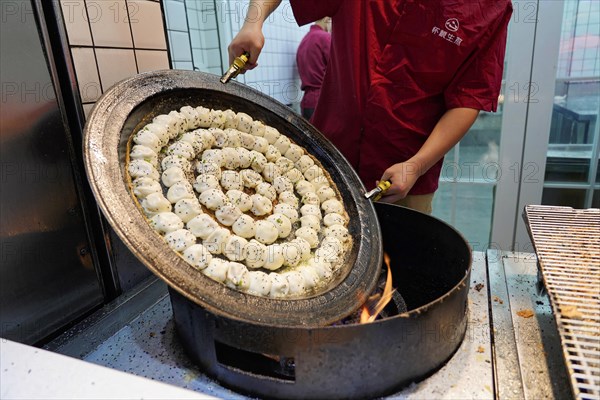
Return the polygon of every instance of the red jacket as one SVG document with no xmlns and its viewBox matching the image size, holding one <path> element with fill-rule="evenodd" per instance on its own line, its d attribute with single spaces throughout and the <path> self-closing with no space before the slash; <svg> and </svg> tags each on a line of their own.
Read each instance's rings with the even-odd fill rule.
<svg viewBox="0 0 600 400">
<path fill-rule="evenodd" d="M 330 15 L 333 25 L 331 54 L 319 100 L 312 122 L 336 145 L 357 171 L 367 187 L 372 187 L 386 169 L 395 163 L 406 161 L 418 151 L 442 115 L 450 108 L 465 107 L 495 112 L 501 83 L 508 23 L 512 12 L 510 0 L 291 0 L 292 8 L 299 26 Z M 442 159 L 416 182 L 410 194 L 428 194 L 437 189 Z"/>
<path fill-rule="evenodd" d="M 302 83 L 301 89 L 305 92 L 301 102 L 301 108 L 313 109 L 316 107 L 327 64 L 329 59 L 330 46 L 331 42 L 331 34 L 327 32 L 317 25 L 312 25 L 309 31 L 302 40 L 298 48 L 296 57 L 299 75 Z"/>
</svg>

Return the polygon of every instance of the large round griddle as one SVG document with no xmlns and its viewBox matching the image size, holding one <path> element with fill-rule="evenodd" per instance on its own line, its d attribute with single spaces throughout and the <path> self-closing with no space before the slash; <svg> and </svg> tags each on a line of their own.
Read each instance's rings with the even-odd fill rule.
<svg viewBox="0 0 600 400">
<path fill-rule="evenodd" d="M 89 117 L 85 128 L 84 151 L 86 172 L 100 208 L 118 235 L 135 255 L 152 271 L 185 297 L 213 313 L 242 321 L 269 324 L 276 326 L 323 326 L 345 317 L 362 305 L 376 283 L 382 260 L 381 232 L 373 205 L 363 197 L 364 188 L 360 180 L 347 161 L 316 129 L 286 106 L 259 92 L 236 82 L 223 85 L 215 75 L 189 71 L 167 70 L 137 75 L 115 85 L 98 100 Z M 179 109 L 186 105 L 244 112 L 285 134 L 319 160 L 337 186 L 350 219 L 348 228 L 353 238 L 353 248 L 332 282 L 318 291 L 303 298 L 279 300 L 255 296 L 236 291 L 212 280 L 193 268 L 168 247 L 164 239 L 150 227 L 130 191 L 125 174 L 125 162 L 127 143 L 132 135 L 158 115 Z"/>
</svg>

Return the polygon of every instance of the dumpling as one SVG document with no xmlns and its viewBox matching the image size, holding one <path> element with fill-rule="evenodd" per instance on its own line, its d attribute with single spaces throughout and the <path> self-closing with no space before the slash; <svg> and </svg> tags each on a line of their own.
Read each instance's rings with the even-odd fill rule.
<svg viewBox="0 0 600 400">
<path fill-rule="evenodd" d="M 270 213 L 272 209 L 272 202 L 267 198 L 259 194 L 255 194 L 251 196 L 252 201 L 253 205 L 250 211 L 256 216 L 261 216 Z"/>
<path fill-rule="evenodd" d="M 315 164 L 313 159 L 309 156 L 308 155 L 304 155 L 300 157 L 300 158 L 296 163 L 296 168 L 300 170 L 303 173 L 309 168 L 313 166 Z"/>
<path fill-rule="evenodd" d="M 228 136 L 225 131 L 224 131 L 220 129 L 211 129 L 211 133 L 214 138 L 214 146 L 220 148 L 222 148 L 226 146 L 228 138 Z"/>
<path fill-rule="evenodd" d="M 316 165 L 312 165 L 314 166 L 309 167 L 304 173 L 305 178 L 309 181 L 312 181 L 319 177 L 325 176 L 324 175 L 324 173 L 322 169 Z"/>
<path fill-rule="evenodd" d="M 298 213 L 297 208 L 289 204 L 283 203 L 281 203 L 276 205 L 273 209 L 274 213 L 277 213 L 282 214 L 289 218 L 292 224 L 296 222 L 298 219 Z"/>
<path fill-rule="evenodd" d="M 285 243 L 281 245 L 283 251 L 284 261 L 284 266 L 293 267 L 297 266 L 300 263 L 302 256 L 301 250 L 297 244 L 291 243 Z"/>
<path fill-rule="evenodd" d="M 249 211 L 252 206 L 252 201 L 251 197 L 247 194 L 239 190 L 230 190 L 225 193 L 231 203 L 237 207 L 243 212 Z"/>
<path fill-rule="evenodd" d="M 255 141 L 254 136 L 250 135 L 252 134 L 242 132 L 240 135 L 240 141 L 243 149 L 247 150 L 251 150 L 254 149 L 254 143 Z"/>
<path fill-rule="evenodd" d="M 289 284 L 286 278 L 282 276 L 277 273 L 272 272 L 268 274 L 271 279 L 271 288 L 269 296 L 273 298 L 281 298 L 287 296 L 289 292 Z"/>
<path fill-rule="evenodd" d="M 215 164 L 220 167 L 222 167 L 224 162 L 224 161 L 221 149 L 207 149 L 209 150 L 205 150 L 202 154 L 202 161 L 206 163 L 211 163 Z"/>
<path fill-rule="evenodd" d="M 153 193 L 162 193 L 162 188 L 159 182 L 151 178 L 147 177 L 141 177 L 135 179 L 132 184 L 133 188 L 133 192 L 138 199 L 142 199 Z"/>
<path fill-rule="evenodd" d="M 207 268 L 212 259 L 212 256 L 208 250 L 201 244 L 194 244 L 186 248 L 183 252 L 183 257 L 187 263 L 199 270 Z"/>
<path fill-rule="evenodd" d="M 344 247 L 342 243 L 337 239 L 333 237 L 325 237 L 321 243 L 319 247 L 315 252 L 314 258 L 315 262 L 320 263 L 326 262 L 329 263 L 335 263 L 339 262 L 339 257 L 343 252 Z"/>
<path fill-rule="evenodd" d="M 332 237 L 338 239 L 341 243 L 346 243 L 350 241 L 351 237 L 347 228 L 341 225 L 335 225 L 330 226 L 325 229 L 324 234 L 327 237 Z"/>
<path fill-rule="evenodd" d="M 208 214 L 199 214 L 186 223 L 187 228 L 191 233 L 200 238 L 204 240 L 208 238 L 219 226 L 217 222 Z"/>
<path fill-rule="evenodd" d="M 193 186 L 197 193 L 202 193 L 211 189 L 215 189 L 220 190 L 220 183 L 216 176 L 207 174 L 203 174 L 196 177 L 196 181 Z"/>
<path fill-rule="evenodd" d="M 247 290 L 248 293 L 260 296 L 268 296 L 270 292 L 272 284 L 272 278 L 267 274 L 261 271 L 249 271 L 249 286 Z"/>
<path fill-rule="evenodd" d="M 286 136 L 284 135 L 280 135 L 278 139 L 273 144 L 273 146 L 277 148 L 281 154 L 285 154 L 288 150 L 291 144 L 291 143 L 290 139 Z"/>
<path fill-rule="evenodd" d="M 143 177 L 147 177 L 155 180 L 159 180 L 159 174 L 155 167 L 150 163 L 142 159 L 134 159 L 129 161 L 128 170 L 129 174 L 132 179 Z"/>
<path fill-rule="evenodd" d="M 200 214 L 202 214 L 202 210 L 200 204 L 196 198 L 189 199 L 185 198 L 180 200 L 175 204 L 174 209 L 174 213 L 185 223 L 189 222 L 191 219 Z"/>
<path fill-rule="evenodd" d="M 273 271 L 281 268 L 284 262 L 283 250 L 280 244 L 275 244 L 267 246 L 266 255 L 266 259 L 263 268 Z"/>
<path fill-rule="evenodd" d="M 311 204 L 305 204 L 300 208 L 300 212 L 302 216 L 309 215 L 314 215 L 318 217 L 320 219 L 322 218 L 321 211 L 320 212 L 319 206 Z"/>
<path fill-rule="evenodd" d="M 295 167 L 292 161 L 285 157 L 280 157 L 275 163 L 280 169 L 282 173 L 283 174 Z"/>
<path fill-rule="evenodd" d="M 243 214 L 232 224 L 232 231 L 237 235 L 247 239 L 253 238 L 255 234 L 255 222 L 253 218 L 247 215 Z"/>
<path fill-rule="evenodd" d="M 218 282 L 225 282 L 229 266 L 229 262 L 218 258 L 213 257 L 210 261 L 207 267 L 202 271 L 205 275 Z"/>
<path fill-rule="evenodd" d="M 301 266 L 297 271 L 301 273 L 304 279 L 304 284 L 306 289 L 309 290 L 317 286 L 317 285 L 320 280 L 319 274 L 317 272 L 314 267 L 308 266 Z"/>
<path fill-rule="evenodd" d="M 251 168 L 257 172 L 261 173 L 264 169 L 268 162 L 266 158 L 263 154 L 258 152 L 254 150 L 252 150 L 251 152 L 250 150 L 251 158 Z"/>
<path fill-rule="evenodd" d="M 165 234 L 164 238 L 171 249 L 175 251 L 181 252 L 196 243 L 196 238 L 191 232 L 186 229 L 179 229 Z"/>
<path fill-rule="evenodd" d="M 195 154 L 194 149 L 191 144 L 181 141 L 177 141 L 168 146 L 166 151 L 166 155 L 179 156 L 189 160 L 194 158 Z"/>
<path fill-rule="evenodd" d="M 228 269 L 225 282 L 227 286 L 233 289 L 237 289 L 242 291 L 246 291 L 249 287 L 250 283 L 249 278 L 249 273 L 246 266 L 240 263 L 236 262 L 228 262 Z"/>
<path fill-rule="evenodd" d="M 267 220 L 258 220 L 255 225 L 255 236 L 256 240 L 264 244 L 271 244 L 275 242 L 279 236 L 279 230 L 275 224 Z"/>
<path fill-rule="evenodd" d="M 224 127 L 226 119 L 225 115 L 224 115 L 223 111 L 211 109 L 210 114 L 211 112 L 212 119 L 210 127 L 213 128 L 220 128 Z"/>
<path fill-rule="evenodd" d="M 248 242 L 247 240 L 243 238 L 236 235 L 230 235 L 226 243 L 224 248 L 223 253 L 229 260 L 234 261 L 242 261 L 246 258 Z"/>
<path fill-rule="evenodd" d="M 243 190 L 243 185 L 242 180 L 239 173 L 236 171 L 227 170 L 222 172 L 222 176 L 220 182 L 223 189 L 227 191 L 230 190 Z"/>
<path fill-rule="evenodd" d="M 240 147 L 241 145 L 241 132 L 236 129 L 226 129 L 225 131 L 227 135 L 227 142 L 226 146 L 235 148 L 236 147 Z"/>
<path fill-rule="evenodd" d="M 146 161 L 156 168 L 158 165 L 158 156 L 156 152 L 152 149 L 146 146 L 142 145 L 134 145 L 130 153 L 130 159 L 141 159 Z"/>
<path fill-rule="evenodd" d="M 304 150 L 298 145 L 291 143 L 287 151 L 284 153 L 285 157 L 293 162 L 297 162 L 304 154 Z"/>
<path fill-rule="evenodd" d="M 335 199 L 327 199 L 321 206 L 321 207 L 326 214 L 332 213 L 343 214 L 344 212 L 344 208 L 342 204 L 339 200 Z"/>
<path fill-rule="evenodd" d="M 251 167 L 252 159 L 250 151 L 242 147 L 237 147 L 239 148 L 236 148 L 239 158 L 239 168 L 243 168 L 243 169 Z"/>
<path fill-rule="evenodd" d="M 175 112 L 169 113 L 171 114 L 180 116 L 184 118 L 186 122 L 186 127 L 190 129 L 196 129 L 199 125 L 199 117 L 198 113 L 196 109 L 190 106 L 185 106 L 180 109 L 180 113 Z"/>
<path fill-rule="evenodd" d="M 285 203 L 290 205 L 296 208 L 299 206 L 299 201 L 295 194 L 291 191 L 285 191 L 280 193 L 278 199 L 279 199 L 279 203 Z"/>
<path fill-rule="evenodd" d="M 248 133 L 251 131 L 253 123 L 253 119 L 247 114 L 242 112 L 238 112 L 234 120 L 236 129 L 237 129 L 242 132 Z"/>
<path fill-rule="evenodd" d="M 310 204 L 315 205 L 318 207 L 320 204 L 320 200 L 318 196 L 315 192 L 307 192 L 302 196 L 301 203 L 306 204 Z"/>
<path fill-rule="evenodd" d="M 270 144 L 274 144 L 280 136 L 281 135 L 278 130 L 274 128 L 269 126 L 265 126 L 264 135 L 265 140 L 266 138 L 269 143 Z"/>
<path fill-rule="evenodd" d="M 199 175 L 212 175 L 214 176 L 218 179 L 220 179 L 222 174 L 220 166 L 214 163 L 208 162 L 200 161 L 196 163 L 196 170 Z"/>
<path fill-rule="evenodd" d="M 167 233 L 178 230 L 183 228 L 183 223 L 179 217 L 175 214 L 171 212 L 162 212 L 153 216 L 150 220 L 150 224 L 157 232 L 162 233 Z"/>
<path fill-rule="evenodd" d="M 314 269 L 318 276 L 322 280 L 327 280 L 331 278 L 333 273 L 331 265 L 329 262 L 322 260 L 321 262 L 317 262 L 313 257 L 307 261 L 306 265 Z"/>
<path fill-rule="evenodd" d="M 266 220 L 272 223 L 277 227 L 278 231 L 278 238 L 285 238 L 289 236 L 291 232 L 291 222 L 289 218 L 282 214 L 275 213 L 269 216 Z"/>
<path fill-rule="evenodd" d="M 142 129 L 135 134 L 132 139 L 134 143 L 145 146 L 151 149 L 157 154 L 161 148 L 161 145 L 158 137 L 148 129 Z"/>
<path fill-rule="evenodd" d="M 298 295 L 302 294 L 306 292 L 306 288 L 304 278 L 300 272 L 296 271 L 290 271 L 292 272 L 287 272 L 281 275 L 288 281 L 289 287 L 289 295 L 293 296 L 294 295 Z"/>
<path fill-rule="evenodd" d="M 236 114 L 233 110 L 229 109 L 222 111 L 224 118 L 225 118 L 224 123 L 224 128 L 234 128 L 236 127 L 236 123 L 235 118 L 236 118 Z"/>
<path fill-rule="evenodd" d="M 324 225 L 328 227 L 334 225 L 344 225 L 347 221 L 347 220 L 343 215 L 336 213 L 328 213 L 323 219 L 323 221 Z"/>
<path fill-rule="evenodd" d="M 268 161 L 274 163 L 281 157 L 281 154 L 277 148 L 272 145 L 269 145 L 265 153 L 264 154 L 267 160 Z"/>
<path fill-rule="evenodd" d="M 195 108 L 197 112 L 198 118 L 198 126 L 202 128 L 207 128 L 211 125 L 213 118 L 211 114 L 209 109 L 208 109 L 204 107 L 200 106 Z"/>
<path fill-rule="evenodd" d="M 149 193 L 141 202 L 141 205 L 144 211 L 148 215 L 153 215 L 158 213 L 171 211 L 172 207 L 170 202 L 164 196 L 161 192 Z"/>
<path fill-rule="evenodd" d="M 276 177 L 281 176 L 281 171 L 277 165 L 273 163 L 269 162 L 264 167 L 262 173 L 262 175 L 266 181 L 270 182 L 274 181 Z"/>
<path fill-rule="evenodd" d="M 301 238 L 307 241 L 311 247 L 311 248 L 315 248 L 318 246 L 319 242 L 318 235 L 317 231 L 311 228 L 302 226 L 304 227 L 297 229 L 295 233 L 296 237 Z"/>
<path fill-rule="evenodd" d="M 186 181 L 181 181 L 174 184 L 168 189 L 166 198 L 173 204 L 184 198 L 191 199 L 195 199 L 195 195 L 192 186 Z"/>
<path fill-rule="evenodd" d="M 321 229 L 320 218 L 314 215 L 305 215 L 300 218 L 301 226 L 304 227 L 310 228 L 318 232 Z"/>
<path fill-rule="evenodd" d="M 261 181 L 262 183 L 262 179 L 261 175 L 257 172 L 251 169 L 246 169 L 241 171 L 240 172 L 240 176 L 242 180 L 244 187 L 251 188 L 255 188 Z"/>
<path fill-rule="evenodd" d="M 150 123 L 143 127 L 140 132 L 144 131 L 148 131 L 155 135 L 159 140 L 159 147 L 165 146 L 168 142 L 170 138 L 169 134 L 168 129 L 165 125 L 161 124 L 154 123 Z"/>
<path fill-rule="evenodd" d="M 318 196 L 321 203 L 325 202 L 327 200 L 335 197 L 336 196 L 335 192 L 332 188 L 327 186 L 323 186 L 316 191 L 317 196 Z"/>
<path fill-rule="evenodd" d="M 202 129 L 200 130 L 199 130 L 201 138 L 202 138 L 203 144 L 204 149 L 209 149 L 213 147 L 215 143 L 215 139 L 210 129 Z"/>
<path fill-rule="evenodd" d="M 255 120 L 252 123 L 251 128 L 249 132 L 250 133 L 254 136 L 259 137 L 263 137 L 265 132 L 266 127 L 265 126 L 261 121 Z"/>
<path fill-rule="evenodd" d="M 237 219 L 242 215 L 242 211 L 234 205 L 230 203 L 227 203 L 222 206 L 215 212 L 215 216 L 220 223 L 226 226 L 232 226 Z"/>
<path fill-rule="evenodd" d="M 261 195 L 269 199 L 271 202 L 277 199 L 277 194 L 275 189 L 270 183 L 266 182 L 262 182 L 257 185 L 255 189 L 256 193 Z"/>
<path fill-rule="evenodd" d="M 315 191 L 314 190 L 314 188 L 311 183 L 305 180 L 299 180 L 295 185 L 296 192 L 301 196 L 304 196 L 306 193 Z"/>
<path fill-rule="evenodd" d="M 294 184 L 298 183 L 300 181 L 304 180 L 304 175 L 297 168 L 293 168 L 284 173 L 284 176 L 287 178 Z"/>
<path fill-rule="evenodd" d="M 219 189 L 208 189 L 200 194 L 199 199 L 200 203 L 206 207 L 211 210 L 216 210 L 225 204 L 228 200 L 224 193 Z"/>
<path fill-rule="evenodd" d="M 259 242 L 252 238 L 249 242 L 246 248 L 246 258 L 245 262 L 248 267 L 255 269 L 263 267 L 265 265 L 267 258 L 267 246 Z"/>
<path fill-rule="evenodd" d="M 274 189 L 277 193 L 288 192 L 293 192 L 294 188 L 294 186 L 290 180 L 287 177 L 283 176 L 279 176 L 274 179 L 273 184 Z"/>
<path fill-rule="evenodd" d="M 178 132 L 183 132 L 188 130 L 189 129 L 194 129 L 190 123 L 188 123 L 188 119 L 187 118 L 183 113 L 173 110 L 167 115 L 172 118 L 172 124 L 173 124 L 175 128 L 174 130 Z"/>
<path fill-rule="evenodd" d="M 299 249 L 301 258 L 301 261 L 305 261 L 309 259 L 311 255 L 311 248 L 309 243 L 305 240 L 301 238 L 297 238 L 288 243 L 295 245 Z"/>
<path fill-rule="evenodd" d="M 183 182 L 188 181 L 185 172 L 180 167 L 174 166 L 163 171 L 161 178 L 162 182 L 166 187 L 172 187 L 175 183 L 179 182 Z"/>
<path fill-rule="evenodd" d="M 178 156 L 167 156 L 162 159 L 161 164 L 163 172 L 164 171 L 172 167 L 177 167 L 181 168 L 185 172 L 191 171 L 192 167 L 190 161 L 182 157 Z"/>
<path fill-rule="evenodd" d="M 223 251 L 228 240 L 231 235 L 228 229 L 224 228 L 217 228 L 203 241 L 203 245 L 213 254 L 221 254 Z"/>
<path fill-rule="evenodd" d="M 269 146 L 269 142 L 265 138 L 261 137 L 255 137 L 253 148 L 248 150 L 254 150 L 262 154 L 266 152 Z"/>
<path fill-rule="evenodd" d="M 202 152 L 203 148 L 203 143 L 200 136 L 195 134 L 194 132 L 186 132 L 181 136 L 180 141 L 189 143 L 192 147 L 194 151 L 194 155 L 196 156 Z"/>
</svg>

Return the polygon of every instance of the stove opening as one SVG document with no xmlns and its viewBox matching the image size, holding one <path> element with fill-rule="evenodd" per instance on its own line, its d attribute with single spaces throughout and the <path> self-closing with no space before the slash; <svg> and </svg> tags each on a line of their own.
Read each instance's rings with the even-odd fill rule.
<svg viewBox="0 0 600 400">
<path fill-rule="evenodd" d="M 277 379 L 291 383 L 295 382 L 295 362 L 294 357 L 289 357 L 256 353 L 245 350 L 238 349 L 215 340 L 214 343 L 217 362 L 225 367 L 236 369 L 253 374 Z"/>
</svg>

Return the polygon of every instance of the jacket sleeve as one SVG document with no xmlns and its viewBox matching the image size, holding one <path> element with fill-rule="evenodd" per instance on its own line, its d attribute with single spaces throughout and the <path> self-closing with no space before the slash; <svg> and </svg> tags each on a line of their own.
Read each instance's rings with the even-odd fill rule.
<svg viewBox="0 0 600 400">
<path fill-rule="evenodd" d="M 339 8 L 343 0 L 290 0 L 291 5 L 294 16 L 299 26 L 314 22 L 327 16 L 333 17 Z"/>
<path fill-rule="evenodd" d="M 478 49 L 460 68 L 453 79 L 444 92 L 446 105 L 448 109 L 461 107 L 472 108 L 485 111 L 496 111 L 498 99 L 501 88 L 507 36 L 507 26 L 512 13 L 512 8 L 509 4 L 499 19 L 499 23 L 495 26 L 490 28 L 490 36 L 480 44 Z"/>
</svg>

